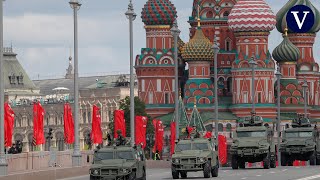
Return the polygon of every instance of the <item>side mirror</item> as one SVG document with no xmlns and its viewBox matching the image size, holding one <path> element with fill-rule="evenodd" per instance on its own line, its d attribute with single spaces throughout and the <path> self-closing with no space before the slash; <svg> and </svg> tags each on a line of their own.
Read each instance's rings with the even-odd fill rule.
<svg viewBox="0 0 320 180">
<path fill-rule="evenodd" d="M 87 163 L 91 162 L 90 161 L 90 158 L 88 154 L 87 156 Z"/>
</svg>

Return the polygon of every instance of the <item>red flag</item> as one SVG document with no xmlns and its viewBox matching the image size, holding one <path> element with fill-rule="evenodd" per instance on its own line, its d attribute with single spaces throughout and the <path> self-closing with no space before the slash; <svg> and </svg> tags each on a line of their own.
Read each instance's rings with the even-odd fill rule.
<svg viewBox="0 0 320 180">
<path fill-rule="evenodd" d="M 227 160 L 227 144 L 226 137 L 222 135 L 218 135 L 218 140 L 219 150 L 218 154 L 219 152 L 219 157 L 220 163 L 223 164 L 221 165 L 226 164 Z"/>
<path fill-rule="evenodd" d="M 4 108 L 4 125 L 5 133 L 4 131 L 5 143 L 5 147 L 11 147 L 12 145 L 12 137 L 14 125 L 14 113 L 9 104 L 7 103 L 5 103 Z"/>
<path fill-rule="evenodd" d="M 208 138 L 208 139 L 212 137 L 212 132 L 211 131 L 207 131 L 205 135 L 204 134 L 204 138 Z"/>
<path fill-rule="evenodd" d="M 176 133 L 176 124 L 175 122 L 171 122 L 170 131 L 171 129 L 171 137 L 170 141 L 171 149 L 170 148 L 171 156 L 174 152 L 175 145 Z"/>
<path fill-rule="evenodd" d="M 73 118 L 72 111 L 71 107 L 69 103 L 65 103 L 64 108 L 64 131 L 65 143 L 69 144 L 73 144 L 74 142 L 74 122 Z"/>
<path fill-rule="evenodd" d="M 33 130 L 35 142 L 35 146 L 36 145 L 44 144 L 45 143 L 44 132 L 43 122 L 44 118 L 44 110 L 40 103 L 39 102 L 35 102 L 33 108 L 34 126 L 34 130 Z"/>
<path fill-rule="evenodd" d="M 91 137 L 93 141 L 94 144 L 101 144 L 103 142 L 102 138 L 101 121 L 100 108 L 99 108 L 95 105 L 93 105 L 92 122 L 92 130 Z"/>
<path fill-rule="evenodd" d="M 124 116 L 124 111 L 122 110 L 115 110 L 114 113 L 114 138 L 118 138 L 117 130 L 121 130 L 122 136 L 125 137 L 126 137 L 126 126 Z"/>
<path fill-rule="evenodd" d="M 146 147 L 146 135 L 147 121 L 147 117 L 143 116 L 136 116 L 135 121 L 136 122 L 135 125 L 135 144 L 141 144 L 143 149 Z"/>
<path fill-rule="evenodd" d="M 163 146 L 163 140 L 164 130 L 162 121 L 158 120 L 157 123 L 157 131 L 156 142 L 157 146 L 156 144 L 156 150 L 159 150 L 157 151 L 162 152 Z"/>
</svg>

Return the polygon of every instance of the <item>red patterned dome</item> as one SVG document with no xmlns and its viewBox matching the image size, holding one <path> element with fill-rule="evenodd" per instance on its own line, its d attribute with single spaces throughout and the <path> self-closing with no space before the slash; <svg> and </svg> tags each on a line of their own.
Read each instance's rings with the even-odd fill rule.
<svg viewBox="0 0 320 180">
<path fill-rule="evenodd" d="M 274 29 L 276 24 L 276 17 L 272 11 L 269 5 L 263 0 L 239 0 L 236 5 L 232 8 L 231 12 L 228 17 L 228 22 L 230 29 L 231 29 L 235 32 L 268 32 Z"/>
<path fill-rule="evenodd" d="M 142 20 L 145 24 L 146 25 L 172 25 L 174 21 L 177 14 L 177 12 L 175 6 L 169 1 L 171 0 L 148 0 L 143 9 L 142 10 L 142 17 L 141 15 Z"/>
</svg>

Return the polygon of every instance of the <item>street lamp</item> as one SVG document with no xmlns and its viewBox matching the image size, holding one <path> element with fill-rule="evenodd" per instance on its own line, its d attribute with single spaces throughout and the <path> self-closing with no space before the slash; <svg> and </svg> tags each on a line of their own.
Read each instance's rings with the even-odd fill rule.
<svg viewBox="0 0 320 180">
<path fill-rule="evenodd" d="M 4 176 L 7 175 L 7 169 L 8 163 L 7 165 L 4 149 L 5 149 L 4 142 L 4 114 L 4 78 L 3 59 L 3 2 L 4 1 L 0 0 L 0 53 L 1 51 L 0 56 L 0 115 L 1 113 L 0 120 L 0 165 L 0 176 Z"/>
<path fill-rule="evenodd" d="M 134 114 L 135 114 L 134 107 L 134 85 L 133 66 L 134 66 L 133 61 L 133 22 L 136 18 L 137 15 L 135 13 L 133 7 L 132 0 L 129 1 L 128 9 L 125 14 L 127 18 L 128 20 L 129 18 L 129 26 L 130 44 L 130 122 L 131 140 L 131 146 L 134 146 L 135 142 L 135 136 L 134 129 L 135 131 Z"/>
<path fill-rule="evenodd" d="M 220 48 L 219 48 L 216 35 L 214 37 L 213 49 L 214 53 L 214 86 L 215 102 L 215 137 L 218 138 L 218 89 L 217 80 L 218 82 L 217 73 L 218 75 L 217 68 L 217 56 L 219 52 Z"/>
<path fill-rule="evenodd" d="M 77 13 L 81 6 L 81 4 L 77 1 L 79 0 L 70 0 L 69 4 L 73 10 L 74 22 L 74 118 L 74 128 L 75 138 L 74 149 L 72 157 L 72 165 L 75 166 L 81 166 L 81 157 L 79 141 L 80 141 L 79 136 L 79 87 L 78 82 L 79 78 L 78 71 L 78 26 Z"/>
<path fill-rule="evenodd" d="M 175 113 L 176 131 L 176 140 L 180 139 L 179 138 L 179 109 L 178 111 L 179 105 L 179 100 L 178 80 L 178 46 L 177 48 L 178 40 L 178 36 L 179 36 L 181 31 L 178 29 L 177 20 L 176 18 L 171 29 L 171 33 L 174 38 L 174 53 L 175 71 Z"/>
<path fill-rule="evenodd" d="M 255 69 L 257 65 L 257 63 L 254 58 L 254 54 L 251 58 L 251 61 L 248 63 L 251 65 L 252 69 L 252 81 L 251 86 L 252 90 L 251 88 L 252 98 L 252 116 L 255 112 L 255 98 L 254 100 L 255 96 L 255 76 L 254 72 L 255 74 Z"/>
<path fill-rule="evenodd" d="M 306 79 L 307 78 L 304 78 L 304 82 L 302 86 L 303 88 L 304 103 L 304 117 L 307 118 L 307 99 L 308 97 L 306 95 L 306 91 L 308 87 L 308 85 Z"/>
<path fill-rule="evenodd" d="M 281 166 L 281 154 L 279 150 L 280 150 L 280 125 L 281 121 L 280 116 L 280 80 L 282 75 L 280 71 L 280 66 L 278 63 L 277 71 L 275 75 L 276 75 L 277 79 L 277 130 L 278 134 L 277 141 L 277 151 L 278 163 L 279 161 L 278 166 Z"/>
</svg>

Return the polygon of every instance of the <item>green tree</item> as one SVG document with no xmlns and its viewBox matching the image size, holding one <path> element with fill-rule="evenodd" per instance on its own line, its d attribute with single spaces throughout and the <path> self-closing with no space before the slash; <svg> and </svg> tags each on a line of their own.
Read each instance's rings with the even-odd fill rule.
<svg viewBox="0 0 320 180">
<path fill-rule="evenodd" d="M 134 97 L 135 115 L 136 116 L 145 116 L 148 118 L 147 129 L 147 134 L 151 134 L 155 131 L 154 130 L 152 123 L 152 120 L 150 116 L 146 113 L 145 108 L 145 103 L 138 98 L 140 97 Z M 128 95 L 127 97 L 121 100 L 120 101 L 120 109 L 124 110 L 124 114 L 126 122 L 126 136 L 129 137 L 130 137 L 130 98 Z"/>
</svg>

